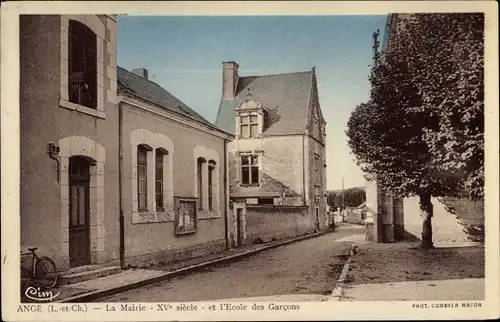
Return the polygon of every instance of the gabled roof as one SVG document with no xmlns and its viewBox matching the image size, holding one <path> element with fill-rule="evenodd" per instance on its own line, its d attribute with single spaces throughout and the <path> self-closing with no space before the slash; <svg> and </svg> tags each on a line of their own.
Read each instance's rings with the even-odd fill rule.
<svg viewBox="0 0 500 322">
<path fill-rule="evenodd" d="M 306 121 L 308 117 L 310 93 L 313 71 L 302 72 L 259 76 L 239 77 L 238 83 L 234 99 L 222 99 L 217 118 L 216 125 L 222 129 L 230 133 L 235 133 L 235 108 L 245 100 L 248 92 L 251 94 L 251 98 L 263 105 L 267 112 L 267 119 L 263 134 L 268 135 L 302 134 L 306 132 Z"/>
<path fill-rule="evenodd" d="M 133 73 L 123 68 L 118 66 L 117 71 L 118 89 L 128 91 L 139 97 L 183 116 L 204 124 L 220 131 L 216 126 L 200 115 L 159 85 L 151 81 Z"/>
</svg>

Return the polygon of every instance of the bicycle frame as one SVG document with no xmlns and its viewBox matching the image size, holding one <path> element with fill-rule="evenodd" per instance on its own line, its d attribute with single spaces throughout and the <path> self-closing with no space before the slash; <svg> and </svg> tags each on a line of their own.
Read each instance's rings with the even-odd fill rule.
<svg viewBox="0 0 500 322">
<path fill-rule="evenodd" d="M 31 252 L 21 253 L 21 256 L 27 256 L 31 255 L 32 259 L 31 276 L 29 277 L 35 277 L 37 272 L 37 262 L 40 260 L 38 256 L 35 252 L 36 251 L 29 251 Z M 42 268 L 43 270 L 43 267 Z"/>
</svg>

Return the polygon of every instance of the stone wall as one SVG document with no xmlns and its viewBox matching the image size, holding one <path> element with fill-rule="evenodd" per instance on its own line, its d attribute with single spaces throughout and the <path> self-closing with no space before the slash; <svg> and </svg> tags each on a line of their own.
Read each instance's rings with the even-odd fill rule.
<svg viewBox="0 0 500 322">
<path fill-rule="evenodd" d="M 247 243 L 251 244 L 259 238 L 264 242 L 290 237 L 298 236 L 315 231 L 315 223 L 308 213 L 308 207 L 284 206 L 252 206 L 246 205 L 246 235 Z"/>
<path fill-rule="evenodd" d="M 460 224 L 457 220 L 456 216 L 449 212 L 441 202 L 437 198 L 432 198 L 432 202 L 434 206 L 434 215 L 432 219 L 433 233 L 433 242 L 459 242 L 468 241 L 467 235 Z M 420 239 L 421 239 L 422 227 L 422 218 L 420 214 L 419 197 L 413 197 L 404 199 L 404 225 L 406 232 Z"/>
<path fill-rule="evenodd" d="M 225 250 L 226 240 L 224 239 L 203 242 L 187 247 L 183 247 L 168 249 L 147 254 L 126 258 L 125 265 L 135 266 L 160 265 L 167 263 L 170 263 L 183 260 L 187 260 L 208 255 L 219 253 Z"/>
</svg>

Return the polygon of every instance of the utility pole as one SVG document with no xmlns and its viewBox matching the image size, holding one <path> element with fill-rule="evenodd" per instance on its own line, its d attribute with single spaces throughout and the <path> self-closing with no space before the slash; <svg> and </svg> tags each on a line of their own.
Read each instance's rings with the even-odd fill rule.
<svg viewBox="0 0 500 322">
<path fill-rule="evenodd" d="M 372 34 L 373 41 L 373 45 L 372 47 L 373 51 L 373 55 L 372 62 L 373 68 L 376 68 L 378 65 L 378 49 L 379 43 L 378 39 L 379 33 L 380 35 L 378 28 L 377 31 Z"/>
</svg>

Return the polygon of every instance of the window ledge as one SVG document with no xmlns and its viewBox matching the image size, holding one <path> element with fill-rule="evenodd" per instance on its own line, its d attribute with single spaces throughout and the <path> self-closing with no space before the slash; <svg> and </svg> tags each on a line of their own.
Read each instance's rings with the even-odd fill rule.
<svg viewBox="0 0 500 322">
<path fill-rule="evenodd" d="M 214 215 L 212 216 L 201 217 L 197 219 L 199 220 L 205 220 L 216 219 L 220 219 L 223 217 L 216 215 Z"/>
<path fill-rule="evenodd" d="M 258 135 L 256 136 L 248 136 L 250 137 L 242 136 L 237 136 L 236 138 L 240 140 L 253 139 L 259 139 L 263 138 L 263 135 Z"/>
<path fill-rule="evenodd" d="M 106 113 L 102 111 L 94 109 L 80 105 L 61 99 L 60 98 L 59 105 L 60 107 L 75 111 L 92 116 L 103 119 L 107 118 L 106 117 Z"/>
<path fill-rule="evenodd" d="M 174 235 L 188 235 L 195 234 L 197 231 L 197 229 L 192 230 L 180 232 L 178 231 L 174 232 Z"/>
</svg>

